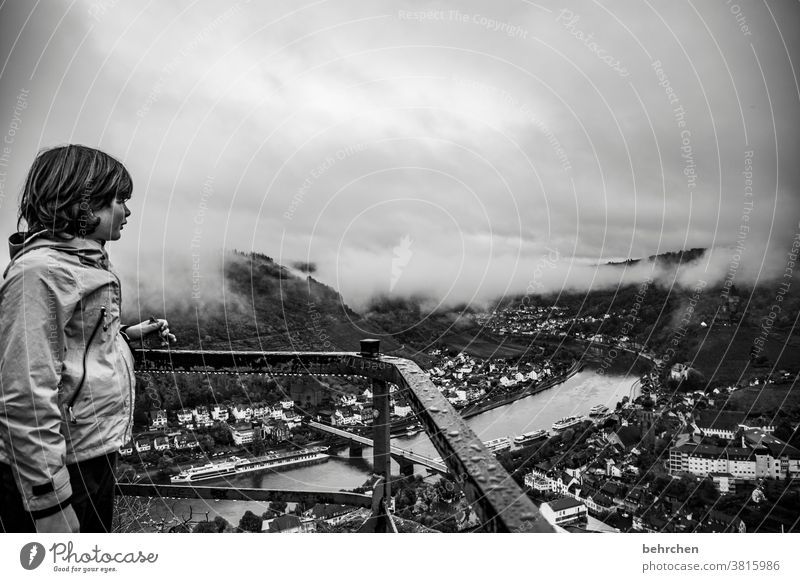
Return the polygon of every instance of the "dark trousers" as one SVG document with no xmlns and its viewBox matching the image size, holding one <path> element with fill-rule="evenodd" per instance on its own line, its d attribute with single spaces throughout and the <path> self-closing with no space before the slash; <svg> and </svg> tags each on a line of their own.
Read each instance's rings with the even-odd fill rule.
<svg viewBox="0 0 800 582">
<path fill-rule="evenodd" d="M 114 499 L 114 471 L 118 453 L 114 452 L 109 454 L 77 463 L 68 465 L 72 490 L 71 504 L 76 513 L 80 526 L 80 531 L 90 533 L 102 533 L 111 531 Z M 31 514 L 25 510 L 21 496 L 17 488 L 10 466 L 0 463 L 0 532 L 13 533 L 35 533 L 35 525 Z"/>
</svg>

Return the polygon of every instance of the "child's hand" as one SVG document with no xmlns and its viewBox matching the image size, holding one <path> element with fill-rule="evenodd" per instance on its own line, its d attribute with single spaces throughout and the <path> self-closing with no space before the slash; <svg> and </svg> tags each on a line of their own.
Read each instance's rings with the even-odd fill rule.
<svg viewBox="0 0 800 582">
<path fill-rule="evenodd" d="M 177 342 L 176 336 L 174 334 L 170 333 L 168 321 L 165 319 L 159 319 L 152 316 L 148 322 L 142 322 L 142 325 L 146 325 L 148 330 L 143 333 L 143 336 L 149 335 L 154 333 L 158 333 L 161 339 L 162 346 L 168 346 Z"/>
<path fill-rule="evenodd" d="M 177 342 L 176 336 L 170 332 L 167 319 L 159 319 L 155 317 L 151 317 L 148 321 L 144 321 L 135 325 L 129 326 L 125 332 L 130 340 L 139 340 L 156 333 L 160 336 L 162 346 L 167 346 Z"/>
</svg>

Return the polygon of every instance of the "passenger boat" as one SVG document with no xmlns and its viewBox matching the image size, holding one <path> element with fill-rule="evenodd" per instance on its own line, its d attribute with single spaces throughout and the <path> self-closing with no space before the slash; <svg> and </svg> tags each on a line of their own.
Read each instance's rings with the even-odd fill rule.
<svg viewBox="0 0 800 582">
<path fill-rule="evenodd" d="M 570 428 L 579 424 L 583 421 L 583 417 L 579 416 L 568 416 L 556 421 L 552 426 L 553 431 L 561 431 Z"/>
<path fill-rule="evenodd" d="M 609 411 L 609 407 L 602 405 L 596 405 L 591 408 L 589 412 L 590 416 L 601 416 L 607 414 Z"/>
<path fill-rule="evenodd" d="M 514 444 L 517 446 L 524 446 L 531 443 L 536 441 L 547 437 L 548 435 L 547 431 L 543 429 L 525 433 L 514 438 Z"/>
<path fill-rule="evenodd" d="M 492 453 L 496 453 L 504 451 L 510 449 L 511 445 L 511 440 L 507 437 L 502 437 L 490 440 L 483 443 Z"/>
<path fill-rule="evenodd" d="M 171 477 L 171 483 L 187 483 L 214 478 L 227 477 L 239 474 L 269 469 L 274 470 L 302 466 L 324 462 L 328 460 L 330 456 L 325 453 L 328 447 L 313 447 L 295 451 L 279 452 L 251 459 L 242 459 L 234 456 L 225 461 L 217 463 L 211 463 L 198 467 L 192 467 L 183 471 L 177 475 Z"/>
</svg>

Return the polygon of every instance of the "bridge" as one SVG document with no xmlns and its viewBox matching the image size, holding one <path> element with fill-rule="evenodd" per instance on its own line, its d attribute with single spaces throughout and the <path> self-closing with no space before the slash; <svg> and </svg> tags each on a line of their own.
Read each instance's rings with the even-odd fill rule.
<svg viewBox="0 0 800 582">
<path fill-rule="evenodd" d="M 169 375 L 177 373 L 283 376 L 360 376 L 370 380 L 373 412 L 373 467 L 372 491 L 365 495 L 350 495 L 345 492 L 268 490 L 262 489 L 244 491 L 234 488 L 204 488 L 161 484 L 117 483 L 117 492 L 123 496 L 201 499 L 205 498 L 298 501 L 306 503 L 337 502 L 369 508 L 372 516 L 361 525 L 361 531 L 386 532 L 397 531 L 390 511 L 392 494 L 390 427 L 390 383 L 406 400 L 439 454 L 451 479 L 455 481 L 481 523 L 480 530 L 488 532 L 553 532 L 554 528 L 470 428 L 417 364 L 409 360 L 380 354 L 377 340 L 362 340 L 361 352 L 274 352 L 252 351 L 163 350 L 134 349 L 135 371 Z"/>
<path fill-rule="evenodd" d="M 401 474 L 406 475 L 413 474 L 413 465 L 418 464 L 423 465 L 441 474 L 448 475 L 448 469 L 446 465 L 430 458 L 401 448 L 390 444 L 390 455 L 399 463 L 401 470 Z M 356 434 L 314 421 L 310 421 L 307 425 L 317 430 L 345 438 L 347 440 L 371 447 L 373 446 L 373 440 Z"/>
</svg>

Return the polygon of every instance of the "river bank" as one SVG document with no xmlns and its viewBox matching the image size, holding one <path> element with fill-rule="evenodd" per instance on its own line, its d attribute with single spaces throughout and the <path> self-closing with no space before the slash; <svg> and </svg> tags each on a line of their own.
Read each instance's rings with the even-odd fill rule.
<svg viewBox="0 0 800 582">
<path fill-rule="evenodd" d="M 595 404 L 604 404 L 612 408 L 625 396 L 630 396 L 631 386 L 638 378 L 623 368 L 600 374 L 590 365 L 557 384 L 531 395 L 473 416 L 467 420 L 468 427 L 483 441 L 501 437 L 513 436 L 540 429 L 548 430 L 555 421 L 568 415 L 585 415 Z M 216 481 L 219 486 L 232 487 L 250 487 L 266 489 L 309 490 L 338 490 L 359 488 L 373 473 L 372 448 L 364 446 L 360 456 L 351 457 L 348 446 L 331 451 L 332 456 L 327 463 L 277 472 L 259 472 L 237 475 L 227 480 Z M 220 500 L 176 499 L 160 499 L 152 502 L 159 507 L 152 512 L 160 517 L 196 515 L 220 515 L 234 525 L 248 509 L 260 516 L 267 508 L 267 503 Z M 410 451 L 433 458 L 440 455 L 424 431 L 412 436 L 403 433 L 392 437 L 392 444 Z M 423 478 L 427 476 L 427 471 L 420 465 L 417 472 Z M 392 473 L 399 474 L 400 468 L 392 461 Z M 214 485 L 215 481 L 208 481 L 207 485 Z"/>
<path fill-rule="evenodd" d="M 524 398 L 537 394 L 564 382 L 569 379 L 585 367 L 581 362 L 574 360 L 568 370 L 562 374 L 553 377 L 539 384 L 532 384 L 516 393 L 507 395 L 487 402 L 480 402 L 466 407 L 460 410 L 461 416 L 466 419 L 512 403 Z"/>
</svg>

